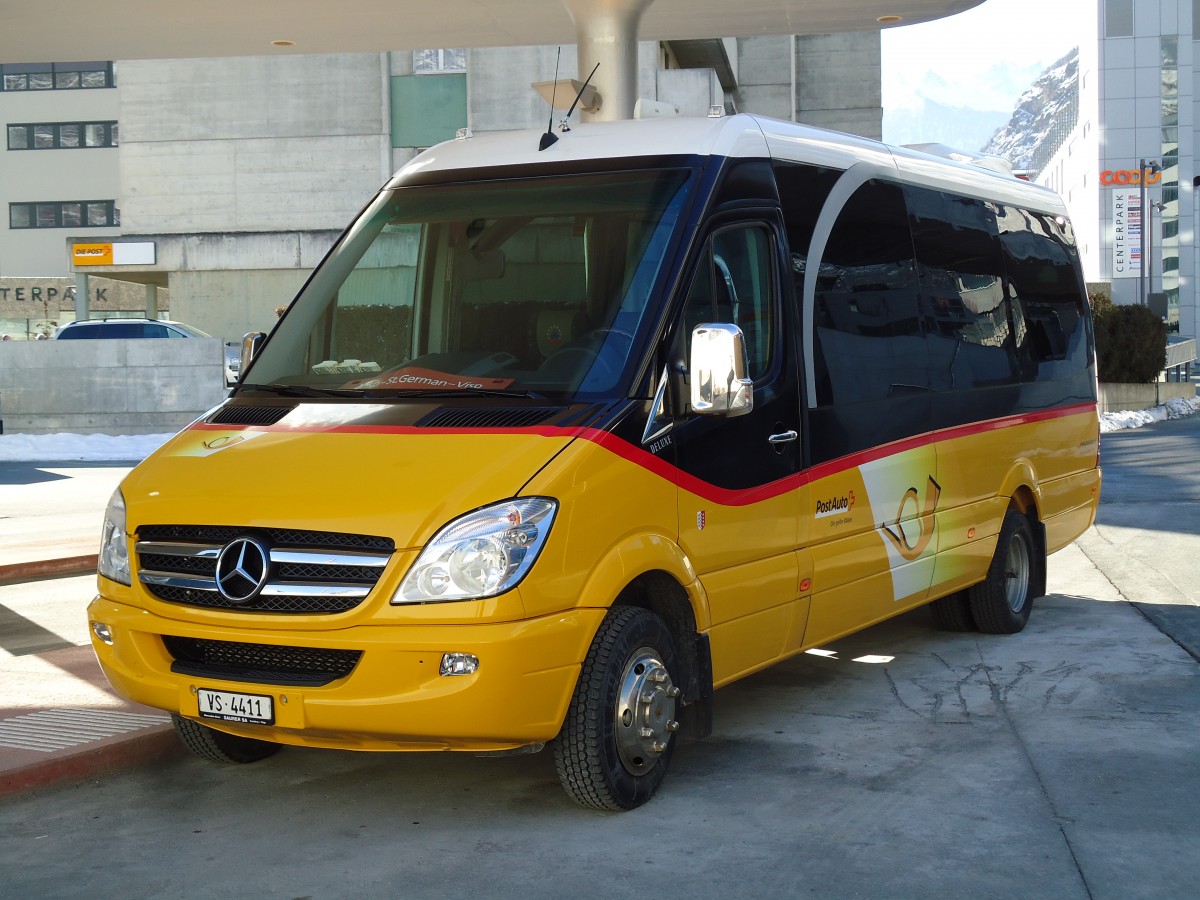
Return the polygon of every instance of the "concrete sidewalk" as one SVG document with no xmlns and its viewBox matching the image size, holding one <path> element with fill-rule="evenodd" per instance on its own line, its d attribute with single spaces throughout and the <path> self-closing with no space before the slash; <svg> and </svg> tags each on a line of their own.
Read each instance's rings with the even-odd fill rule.
<svg viewBox="0 0 1200 900">
<path fill-rule="evenodd" d="M 123 701 L 111 692 L 90 646 L 78 646 L 0 660 L 0 799 L 38 788 L 84 780 L 183 752 L 166 713 Z"/>
<path fill-rule="evenodd" d="M 0 468 L 0 798 L 53 785 L 80 781 L 183 752 L 165 713 L 119 699 L 110 689 L 90 646 L 84 609 L 95 590 L 89 578 L 66 580 L 66 576 L 94 574 L 104 508 L 112 491 L 129 470 L 127 463 L 1 463 Z M 54 617 L 51 609 L 56 605 L 64 610 Z"/>
<path fill-rule="evenodd" d="M 0 462 L 0 584 L 46 577 L 94 572 L 104 510 L 110 496 L 132 466 L 128 463 L 66 462 Z"/>
</svg>

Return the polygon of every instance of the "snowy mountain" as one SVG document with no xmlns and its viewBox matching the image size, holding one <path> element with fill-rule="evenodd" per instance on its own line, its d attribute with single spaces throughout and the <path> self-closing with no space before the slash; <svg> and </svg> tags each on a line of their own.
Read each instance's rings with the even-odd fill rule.
<svg viewBox="0 0 1200 900">
<path fill-rule="evenodd" d="M 883 138 L 889 144 L 940 143 L 974 153 L 1007 121 L 1017 98 L 1042 72 L 1044 64 L 1029 66 L 1005 60 L 979 61 L 959 72 L 959 77 L 949 77 L 941 70 L 907 57 L 891 59 L 882 79 L 883 119 Z"/>
<path fill-rule="evenodd" d="M 972 151 L 986 143 L 1007 120 L 1009 113 L 999 110 L 983 110 L 943 104 L 928 98 L 922 98 L 919 110 L 885 108 L 883 116 L 883 133 L 887 142 L 902 145 L 935 142 Z"/>
<path fill-rule="evenodd" d="M 1007 124 L 1000 128 L 982 148 L 981 153 L 1004 157 L 1018 170 L 1040 171 L 1066 139 L 1078 121 L 1079 100 L 1078 79 L 1078 52 L 1076 48 L 1049 67 L 1021 97 Z"/>
</svg>

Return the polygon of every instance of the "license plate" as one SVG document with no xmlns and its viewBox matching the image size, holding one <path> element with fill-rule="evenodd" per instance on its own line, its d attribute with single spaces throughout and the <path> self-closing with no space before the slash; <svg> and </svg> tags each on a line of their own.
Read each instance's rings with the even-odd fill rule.
<svg viewBox="0 0 1200 900">
<path fill-rule="evenodd" d="M 243 723 L 264 724 L 274 724 L 273 701 L 271 696 L 236 693 L 206 689 L 199 689 L 197 693 L 200 716 L 210 718 Z"/>
</svg>

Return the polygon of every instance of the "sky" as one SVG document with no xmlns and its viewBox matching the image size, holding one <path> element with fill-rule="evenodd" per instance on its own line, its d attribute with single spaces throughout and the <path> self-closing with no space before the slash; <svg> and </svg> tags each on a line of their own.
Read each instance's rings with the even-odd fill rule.
<svg viewBox="0 0 1200 900">
<path fill-rule="evenodd" d="M 986 0 L 980 6 L 954 16 L 923 24 L 890 28 L 882 32 L 884 140 L 892 144 L 939 142 L 973 151 L 983 146 L 962 146 L 981 133 L 986 136 L 1006 122 L 1020 96 L 1046 68 L 1079 44 L 1080 22 L 1097 15 L 1098 0 Z"/>
</svg>

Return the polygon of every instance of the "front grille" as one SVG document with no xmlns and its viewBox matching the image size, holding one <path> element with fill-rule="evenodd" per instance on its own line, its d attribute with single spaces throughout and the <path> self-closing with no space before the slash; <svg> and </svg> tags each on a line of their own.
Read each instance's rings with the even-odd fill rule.
<svg viewBox="0 0 1200 900">
<path fill-rule="evenodd" d="M 140 528 L 136 545 L 139 581 L 157 598 L 166 602 L 228 611 L 293 614 L 333 614 L 357 608 L 374 587 L 394 549 L 394 542 L 386 537 L 289 529 L 249 529 L 220 526 L 153 525 Z M 223 546 L 239 537 L 253 537 L 269 550 L 270 562 L 262 590 L 248 600 L 231 600 L 217 588 L 217 562 Z"/>
<path fill-rule="evenodd" d="M 216 592 L 162 585 L 147 585 L 148 590 L 161 600 L 179 604 L 232 611 L 301 614 L 330 614 L 344 612 L 354 609 L 361 603 L 361 598 L 343 598 L 288 596 L 266 596 L 260 595 L 248 604 L 236 604 Z"/>
<path fill-rule="evenodd" d="M 281 578 L 295 580 L 374 582 L 379 573 L 377 569 L 365 566 L 339 565 L 329 565 L 306 563 L 285 563 L 278 566 L 278 573 Z"/>
<path fill-rule="evenodd" d="M 335 548 L 369 550 L 391 553 L 395 548 L 394 541 L 385 537 L 345 533 L 287 529 L 248 529 L 225 526 L 167 525 L 147 525 L 138 529 L 139 538 L 146 541 L 192 541 L 223 544 L 251 530 L 265 534 L 273 543 L 314 548 Z"/>
<path fill-rule="evenodd" d="M 306 686 L 322 686 L 350 674 L 362 656 L 362 651 L 282 646 L 179 637 L 163 635 L 164 646 L 173 659 L 171 671 L 179 674 L 255 683 Z"/>
</svg>

